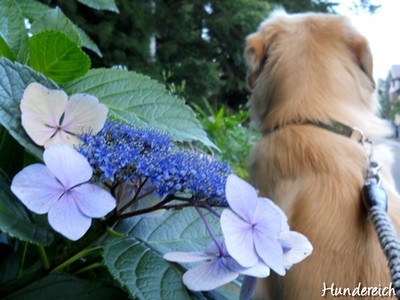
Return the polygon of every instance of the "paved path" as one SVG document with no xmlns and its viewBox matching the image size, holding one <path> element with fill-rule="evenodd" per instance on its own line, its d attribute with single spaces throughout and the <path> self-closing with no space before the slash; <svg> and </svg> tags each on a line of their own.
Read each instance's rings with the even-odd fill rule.
<svg viewBox="0 0 400 300">
<path fill-rule="evenodd" d="M 388 145 L 389 145 L 393 152 L 394 156 L 394 163 L 392 169 L 392 171 L 396 184 L 397 189 L 400 193 L 400 139 L 387 139 L 389 140 L 381 141 L 384 143 Z"/>
</svg>

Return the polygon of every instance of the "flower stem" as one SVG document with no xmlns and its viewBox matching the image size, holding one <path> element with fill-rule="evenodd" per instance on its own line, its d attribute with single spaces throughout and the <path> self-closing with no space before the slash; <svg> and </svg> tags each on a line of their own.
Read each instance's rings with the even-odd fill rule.
<svg viewBox="0 0 400 300">
<path fill-rule="evenodd" d="M 112 237 L 117 238 L 125 237 L 123 236 L 125 235 L 112 229 L 111 227 L 107 226 L 106 228 L 106 232 Z"/>
<path fill-rule="evenodd" d="M 41 262 L 43 269 L 48 270 L 50 266 L 45 249 L 44 248 L 42 245 L 38 245 L 37 247 L 39 254 Z"/>
<path fill-rule="evenodd" d="M 21 262 L 17 272 L 17 276 L 15 277 L 19 278 L 21 275 L 23 271 L 23 269 L 25 262 L 27 252 L 28 244 L 26 241 L 24 244 L 23 254 L 22 252 Z"/>
<path fill-rule="evenodd" d="M 196 205 L 194 205 L 195 208 L 204 224 L 212 239 L 214 241 L 218 248 L 220 253 L 222 254 L 223 252 L 221 248 L 221 247 L 220 243 L 219 243 L 217 238 L 212 230 L 209 225 L 208 222 L 198 206 Z"/>
<path fill-rule="evenodd" d="M 74 274 L 78 274 L 88 271 L 101 267 L 105 266 L 104 265 L 103 263 L 97 262 L 95 263 L 94 263 L 79 270 L 74 273 Z"/>
<path fill-rule="evenodd" d="M 97 247 L 86 249 L 85 249 L 81 251 L 65 261 L 61 264 L 54 268 L 50 273 L 53 273 L 59 271 L 68 266 L 74 262 L 86 256 L 91 253 L 102 249 L 102 246 L 95 246 Z"/>
</svg>

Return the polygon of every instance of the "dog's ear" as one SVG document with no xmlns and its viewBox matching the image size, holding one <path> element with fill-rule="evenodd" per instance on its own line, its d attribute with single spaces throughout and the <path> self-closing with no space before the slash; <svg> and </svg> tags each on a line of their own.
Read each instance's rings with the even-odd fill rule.
<svg viewBox="0 0 400 300">
<path fill-rule="evenodd" d="M 375 88 L 375 82 L 373 76 L 373 62 L 372 55 L 368 42 L 363 36 L 359 35 L 356 35 L 352 37 L 351 41 L 351 45 L 352 53 L 353 51 L 357 63 L 361 69 L 368 77 L 372 83 L 374 88 Z"/>
<path fill-rule="evenodd" d="M 262 70 L 265 63 L 267 59 L 266 46 L 266 41 L 263 36 L 259 33 L 253 33 L 246 38 L 245 57 L 248 67 L 247 78 L 247 82 L 250 88 L 253 88 L 255 82 Z"/>
</svg>

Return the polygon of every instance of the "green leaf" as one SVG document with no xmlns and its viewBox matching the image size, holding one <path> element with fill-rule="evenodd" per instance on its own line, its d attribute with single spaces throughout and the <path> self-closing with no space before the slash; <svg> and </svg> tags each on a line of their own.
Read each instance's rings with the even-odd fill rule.
<svg viewBox="0 0 400 300">
<path fill-rule="evenodd" d="M 24 241 L 36 244 L 49 245 L 53 240 L 53 234 L 31 222 L 23 206 L 17 198 L 13 194 L 10 189 L 8 181 L 2 172 L 0 172 L 0 231 L 5 232 L 12 236 Z"/>
<path fill-rule="evenodd" d="M 29 46 L 30 56 L 29 65 L 37 71 L 52 79 L 58 83 L 63 83 L 82 76 L 90 69 L 90 59 L 77 45 L 60 32 L 54 31 L 44 31 L 31 37 L 29 41 Z"/>
<path fill-rule="evenodd" d="M 188 291 L 184 287 L 181 280 L 181 273 L 176 269 L 171 267 L 169 263 L 162 259 L 160 255 L 150 250 L 148 246 L 134 238 L 124 238 L 113 241 L 107 243 L 104 250 L 105 263 L 108 268 L 115 279 L 128 289 L 133 298 L 144 299 L 172 299 L 176 300 L 183 299 L 190 299 Z"/>
<path fill-rule="evenodd" d="M 11 60 L 15 60 L 15 56 L 12 51 L 2 37 L 0 35 L 0 56 L 3 56 Z"/>
<path fill-rule="evenodd" d="M 47 6 L 35 0 L 14 0 L 16 4 L 20 7 L 21 10 L 23 15 L 27 18 L 32 21 L 37 19 L 46 13 L 51 9 Z"/>
<path fill-rule="evenodd" d="M 52 81 L 46 78 L 41 74 L 36 72 L 29 67 L 18 63 L 14 63 L 5 58 L 0 58 L 0 124 L 5 127 L 12 136 L 25 148 L 31 153 L 38 158 L 41 159 L 42 155 L 42 149 L 35 145 L 27 135 L 21 124 L 21 115 L 19 107 L 23 93 L 27 85 L 32 82 L 38 82 L 49 88 L 58 89 L 58 86 Z"/>
<path fill-rule="evenodd" d="M 164 130 L 168 132 L 178 141 L 199 141 L 208 146 L 215 146 L 208 138 L 200 123 L 191 108 L 184 103 L 184 101 L 170 94 L 163 85 L 148 77 L 131 71 L 127 71 L 112 69 L 96 69 L 89 71 L 87 75 L 72 82 L 66 83 L 63 87 L 68 93 L 72 94 L 82 92 L 93 95 L 99 98 L 101 102 L 108 106 L 110 114 L 129 123 L 147 123 Z"/>
<path fill-rule="evenodd" d="M 27 50 L 28 37 L 24 22 L 23 16 L 21 11 L 17 5 L 14 0 L 2 0 L 2 4 L 0 6 L 0 36 L 3 41 L 13 53 L 13 57 L 17 60 L 21 62 L 26 62 L 28 53 Z M 3 52 L 5 48 L 6 49 L 3 44 Z M 10 57 L 9 55 L 6 57 Z"/>
<path fill-rule="evenodd" d="M 111 11 L 116 12 L 118 13 L 119 11 L 116 5 L 114 0 L 79 0 L 77 1 L 92 8 L 99 10 L 107 10 Z"/>
<path fill-rule="evenodd" d="M 24 155 L 24 148 L 14 139 L 12 137 L 4 127 L 0 125 L 0 168 L 9 176 L 13 176 L 23 167 Z"/>
<path fill-rule="evenodd" d="M 71 275 L 62 273 L 56 273 L 43 278 L 33 283 L 3 299 L 6 300 L 55 300 L 53 299 L 62 300 L 69 300 L 73 299 L 86 300 L 98 300 L 121 299 L 128 299 L 126 294 L 123 291 L 107 282 L 98 280 L 92 281 L 80 279 Z"/>
<path fill-rule="evenodd" d="M 175 251 L 203 251 L 211 241 L 209 234 L 195 209 L 185 209 L 177 212 L 167 212 L 161 217 L 137 217 L 122 221 L 115 229 L 119 232 L 124 233 L 127 237 L 120 239 L 109 238 L 106 243 L 104 253 L 104 261 L 110 272 L 119 283 L 129 290 L 133 298 L 146 299 L 190 299 L 194 298 L 217 299 L 225 298 L 219 293 L 230 294 L 222 290 L 207 294 L 207 298 L 203 294 L 190 292 L 182 285 L 182 274 L 186 269 L 166 261 L 162 257 L 164 253 Z M 220 234 L 219 219 L 210 214 L 205 214 L 210 226 L 218 237 Z"/>
<path fill-rule="evenodd" d="M 93 51 L 94 52 L 100 57 L 102 57 L 102 54 L 99 48 L 98 47 L 83 30 L 76 26 L 76 28 L 80 36 L 80 38 L 82 42 L 82 46 Z"/>
<path fill-rule="evenodd" d="M 54 31 L 58 31 L 62 33 L 66 36 L 79 47 L 83 44 L 81 40 L 80 35 L 74 24 L 68 19 L 60 9 L 60 8 L 56 7 L 55 9 L 50 9 L 43 15 L 32 23 L 30 31 L 34 36 L 44 31 L 48 31 L 49 30 Z"/>
</svg>

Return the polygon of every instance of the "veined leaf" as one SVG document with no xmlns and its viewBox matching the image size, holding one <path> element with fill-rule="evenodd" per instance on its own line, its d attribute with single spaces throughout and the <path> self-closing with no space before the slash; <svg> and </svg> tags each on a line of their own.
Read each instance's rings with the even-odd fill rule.
<svg viewBox="0 0 400 300">
<path fill-rule="evenodd" d="M 49 7 L 35 0 L 14 0 L 16 4 L 20 7 L 21 10 L 23 15 L 27 18 L 32 21 L 37 19 L 49 11 L 50 9 Z"/>
<path fill-rule="evenodd" d="M 55 273 L 41 279 L 25 287 L 4 299 L 5 300 L 52 300 L 56 299 L 59 300 L 69 300 L 73 299 L 86 300 L 98 300 L 121 299 L 127 299 L 126 294 L 121 290 L 107 282 L 103 281 L 91 281 L 78 278 L 68 274 L 60 273 Z"/>
<path fill-rule="evenodd" d="M 19 106 L 24 91 L 27 85 L 32 82 L 38 82 L 49 88 L 58 89 L 58 86 L 52 81 L 46 78 L 41 74 L 36 72 L 29 67 L 18 63 L 14 63 L 5 58 L 0 58 L 0 124 L 5 127 L 8 131 L 21 145 L 38 158 L 42 159 L 42 149 L 35 145 L 27 135 L 21 124 L 21 114 Z"/>
<path fill-rule="evenodd" d="M 214 145 L 208 138 L 200 123 L 191 108 L 184 103 L 184 101 L 175 96 L 171 95 L 162 84 L 143 75 L 130 71 L 111 69 L 92 69 L 83 77 L 63 85 L 64 89 L 71 94 L 82 92 L 94 95 L 99 98 L 101 102 L 108 106 L 110 114 L 129 123 L 147 123 L 164 130 L 168 132 L 178 141 L 199 141 L 206 145 L 215 147 Z"/>
<path fill-rule="evenodd" d="M 50 9 L 43 15 L 39 18 L 34 21 L 31 26 L 30 31 L 34 36 L 44 31 L 57 31 L 61 32 L 69 38 L 73 42 L 79 47 L 81 47 L 82 43 L 80 36 L 75 26 L 64 14 L 60 9 L 61 8 L 56 7 L 55 9 Z"/>
<path fill-rule="evenodd" d="M 99 10 L 107 10 L 111 11 L 116 12 L 118 13 L 119 11 L 116 5 L 114 0 L 76 0 L 79 2 L 92 8 Z"/>
<path fill-rule="evenodd" d="M 75 26 L 80 36 L 80 38 L 82 42 L 82 47 L 84 47 L 91 50 L 96 53 L 99 57 L 102 57 L 102 54 L 99 48 L 82 29 L 76 26 Z"/>
<path fill-rule="evenodd" d="M 53 239 L 53 234 L 31 222 L 22 204 L 11 192 L 9 183 L 2 172 L 0 172 L 0 231 L 4 232 L 21 240 L 36 244 L 49 245 Z"/>
<path fill-rule="evenodd" d="M 125 234 L 126 238 L 118 239 L 109 238 L 106 243 L 104 253 L 104 261 L 110 272 L 119 283 L 129 290 L 133 298 L 144 299 L 225 299 L 224 295 L 232 296 L 232 292 L 222 288 L 217 291 L 206 293 L 191 293 L 182 285 L 182 274 L 186 271 L 185 267 L 180 267 L 176 264 L 165 261 L 162 257 L 164 253 L 175 251 L 203 251 L 211 241 L 210 236 L 195 209 L 185 209 L 177 212 L 167 212 L 161 217 L 137 217 L 125 220 L 116 227 L 117 231 Z M 219 220 L 210 214 L 206 214 L 209 224 L 217 236 L 220 235 Z M 238 290 L 237 285 L 230 290 Z"/>
<path fill-rule="evenodd" d="M 52 79 L 58 83 L 62 83 L 83 76 L 90 68 L 90 59 L 77 45 L 60 32 L 54 31 L 45 31 L 33 36 L 29 40 L 29 48 L 30 56 L 29 65 L 37 71 Z"/>
<path fill-rule="evenodd" d="M 17 5 L 14 0 L 2 0 L 0 7 L 0 36 L 3 41 L 13 53 L 13 58 L 21 62 L 26 62 L 28 53 L 27 50 L 28 37 L 24 22 L 23 16 L 21 11 Z M 2 50 L 6 49 L 4 46 Z"/>
</svg>

